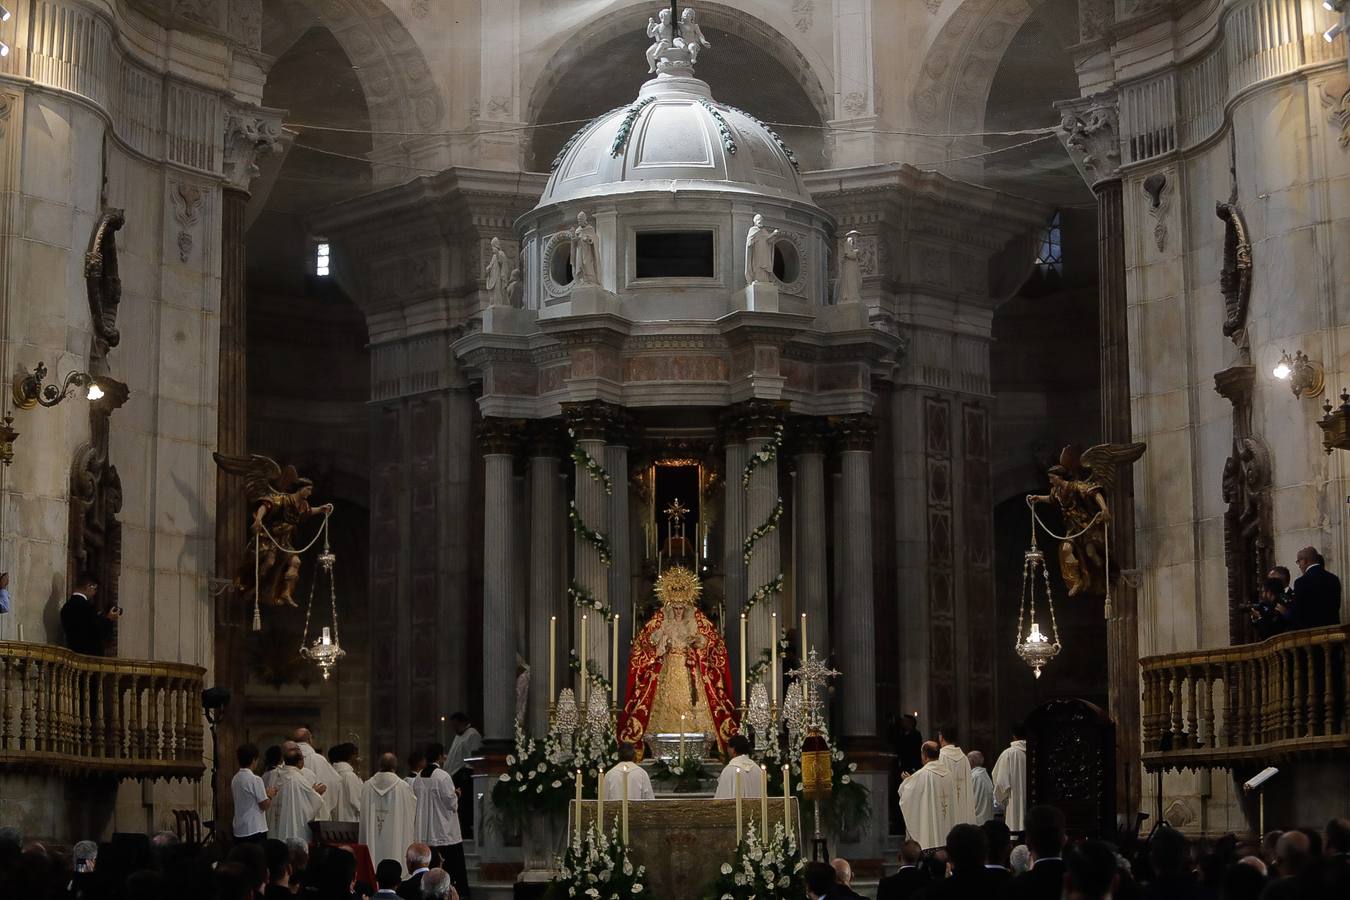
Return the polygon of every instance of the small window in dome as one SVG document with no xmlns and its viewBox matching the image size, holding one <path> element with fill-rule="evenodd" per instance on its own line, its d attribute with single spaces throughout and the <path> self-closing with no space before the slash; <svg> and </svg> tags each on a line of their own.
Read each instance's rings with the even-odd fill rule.
<svg viewBox="0 0 1350 900">
<path fill-rule="evenodd" d="M 660 278 L 714 278 L 714 237 L 711 231 L 694 232 L 640 232 L 636 234 L 636 275 L 637 279 Z"/>
<path fill-rule="evenodd" d="M 553 282 L 562 287 L 569 285 L 573 281 L 574 275 L 571 260 L 571 242 L 563 240 L 555 243 L 550 253 L 548 262 L 549 274 Z"/>
<path fill-rule="evenodd" d="M 779 282 L 790 285 L 795 283 L 798 279 L 800 274 L 800 264 L 796 247 L 789 241 L 779 241 L 774 243 L 774 274 Z"/>
</svg>

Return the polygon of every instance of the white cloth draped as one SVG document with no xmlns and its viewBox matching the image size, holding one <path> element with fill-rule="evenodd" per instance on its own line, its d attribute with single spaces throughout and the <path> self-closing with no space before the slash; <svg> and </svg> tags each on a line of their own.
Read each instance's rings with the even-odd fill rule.
<svg viewBox="0 0 1350 900">
<path fill-rule="evenodd" d="M 458 796 L 450 774 L 440 767 L 435 767 L 429 775 L 419 775 L 415 780 L 413 789 L 416 796 L 415 834 L 418 840 L 434 847 L 463 843 L 458 813 Z"/>
<path fill-rule="evenodd" d="M 468 726 L 463 733 L 456 735 L 447 753 L 447 760 L 444 768 L 453 776 L 466 765 L 465 760 L 478 755 L 482 742 L 481 734 L 473 726 Z"/>
<path fill-rule="evenodd" d="M 640 766 L 631 762 L 620 762 L 605 774 L 605 797 L 607 801 L 621 801 L 624 795 L 624 773 L 628 772 L 628 799 L 633 800 L 655 800 L 655 794 L 648 773 Z"/>
<path fill-rule="evenodd" d="M 741 797 L 745 799 L 758 799 L 761 795 L 761 784 L 762 774 L 759 766 L 747 756 L 741 755 L 731 759 L 720 775 L 714 799 L 735 799 L 737 772 L 739 774 Z"/>
<path fill-rule="evenodd" d="M 899 803 L 908 836 L 920 844 L 921 848 L 926 850 L 945 845 L 947 835 L 955 823 L 952 816 L 949 783 L 951 777 L 945 764 L 936 760 L 930 762 L 902 782 L 899 789 Z"/>
<path fill-rule="evenodd" d="M 372 776 L 361 788 L 359 841 L 368 846 L 372 861 L 377 866 L 383 859 L 395 859 L 400 863 L 403 879 L 408 876 L 405 859 L 408 846 L 415 841 L 416 796 L 404 779 L 392 772 L 380 772 Z"/>
<path fill-rule="evenodd" d="M 1024 823 L 1026 796 L 1026 740 L 1015 740 L 1001 754 L 994 768 L 992 778 L 996 805 L 1003 809 L 1005 822 L 1010 831 L 1016 833 L 1024 831 Z"/>
<path fill-rule="evenodd" d="M 299 746 L 304 758 L 304 770 L 312 774 L 316 782 L 326 785 L 326 792 L 323 798 L 323 805 L 320 815 L 316 817 L 322 820 L 331 820 L 334 807 L 333 803 L 339 778 L 331 763 L 306 742 L 299 742 Z"/>
<path fill-rule="evenodd" d="M 993 784 L 988 771 L 981 766 L 971 768 L 971 781 L 974 803 L 975 825 L 981 825 L 995 817 Z"/>
<path fill-rule="evenodd" d="M 284 841 L 295 838 L 309 842 L 311 838 L 309 823 L 317 819 L 323 807 L 323 798 L 316 792 L 311 774 L 304 770 L 286 765 L 280 772 L 277 782 L 278 792 L 273 799 L 268 812 L 268 837 Z"/>
<path fill-rule="evenodd" d="M 947 788 L 951 801 L 952 824 L 975 824 L 974 802 L 971 781 L 971 768 L 966 753 L 957 746 L 949 744 L 941 748 L 938 761 L 946 766 L 950 777 L 947 782 Z"/>
<path fill-rule="evenodd" d="M 331 805 L 333 812 L 333 821 L 358 822 L 360 817 L 363 783 L 350 764 L 346 762 L 339 762 L 333 766 L 338 779 L 338 783 L 329 788 L 336 792 Z"/>
</svg>

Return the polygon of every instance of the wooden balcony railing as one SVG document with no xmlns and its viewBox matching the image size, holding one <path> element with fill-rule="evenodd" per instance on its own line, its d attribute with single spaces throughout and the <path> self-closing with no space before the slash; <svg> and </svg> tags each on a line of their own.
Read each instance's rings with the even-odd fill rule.
<svg viewBox="0 0 1350 900">
<path fill-rule="evenodd" d="M 1182 652 L 1144 658 L 1141 663 L 1144 764 L 1147 769 L 1226 768 L 1247 763 L 1253 765 L 1316 756 L 1350 748 L 1350 653 L 1350 626 L 1336 626 L 1288 633 L 1259 643 L 1204 651 Z"/>
<path fill-rule="evenodd" d="M 204 668 L 184 664 L 86 656 L 47 644 L 0 642 L 0 771 L 43 772 L 66 775 L 113 775 L 126 778 L 199 778 L 203 771 L 203 733 L 201 701 Z"/>
</svg>

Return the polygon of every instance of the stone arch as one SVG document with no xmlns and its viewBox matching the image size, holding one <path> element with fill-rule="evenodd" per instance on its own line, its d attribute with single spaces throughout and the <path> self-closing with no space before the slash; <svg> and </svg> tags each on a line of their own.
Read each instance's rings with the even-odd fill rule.
<svg viewBox="0 0 1350 900">
<path fill-rule="evenodd" d="M 424 53 L 395 12 L 379 0 L 298 0 L 290 13 L 268 11 L 272 28 L 281 30 L 282 38 L 264 41 L 266 51 L 277 57 L 309 27 L 320 26 L 331 32 L 355 66 L 369 108 L 375 148 L 407 140 L 407 133 L 428 132 L 444 127 L 445 103 Z"/>
<path fill-rule="evenodd" d="M 993 80 L 1007 50 L 1021 28 L 1042 5 L 1053 0 L 964 0 L 942 25 L 923 56 L 911 97 L 912 108 L 918 124 L 935 132 L 950 133 L 974 133 L 983 129 L 986 106 Z"/>
<path fill-rule="evenodd" d="M 828 86 L 820 71 L 788 36 L 753 14 L 723 3 L 701 2 L 698 6 L 699 24 L 741 37 L 763 48 L 792 72 L 823 124 L 833 118 L 832 83 Z M 574 33 L 585 34 L 580 39 L 566 41 L 555 50 L 532 85 L 522 85 L 522 94 L 529 97 L 524 109 L 526 122 L 534 123 L 561 79 L 569 70 L 605 44 L 628 34 L 642 36 L 653 5 L 645 0 L 598 14 L 577 27 Z M 635 55 L 635 66 L 641 63 L 641 55 Z M 638 37 L 635 44 L 642 44 L 645 39 Z"/>
</svg>

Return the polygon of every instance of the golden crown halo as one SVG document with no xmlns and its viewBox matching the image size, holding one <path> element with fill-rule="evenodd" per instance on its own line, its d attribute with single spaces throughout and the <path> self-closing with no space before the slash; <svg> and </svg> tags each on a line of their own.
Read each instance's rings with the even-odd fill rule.
<svg viewBox="0 0 1350 900">
<path fill-rule="evenodd" d="M 654 590 L 663 605 L 678 605 L 695 604 L 702 591 L 701 582 L 694 572 L 682 566 L 672 566 L 658 577 Z"/>
</svg>

